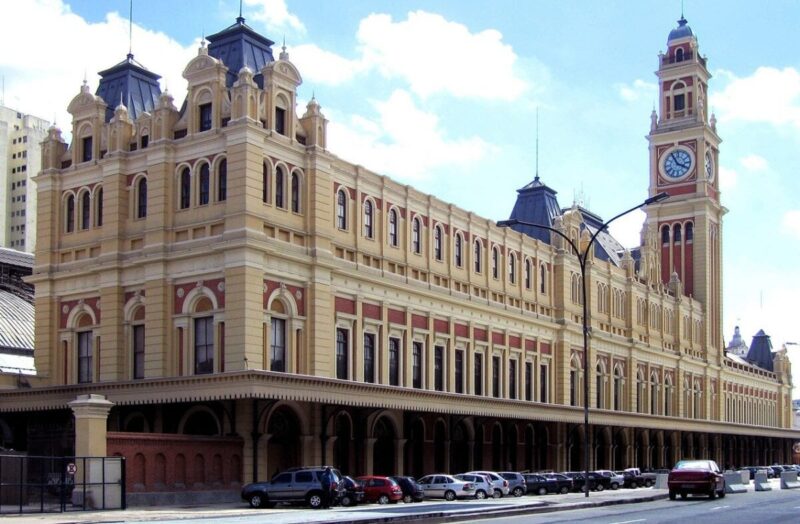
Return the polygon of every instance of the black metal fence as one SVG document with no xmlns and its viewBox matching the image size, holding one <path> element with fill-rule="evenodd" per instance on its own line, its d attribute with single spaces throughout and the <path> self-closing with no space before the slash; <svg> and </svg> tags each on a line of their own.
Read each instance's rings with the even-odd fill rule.
<svg viewBox="0 0 800 524">
<path fill-rule="evenodd" d="M 11 514 L 124 509 L 126 508 L 125 476 L 125 457 L 64 457 L 30 456 L 22 454 L 0 454 L 0 514 Z"/>
</svg>

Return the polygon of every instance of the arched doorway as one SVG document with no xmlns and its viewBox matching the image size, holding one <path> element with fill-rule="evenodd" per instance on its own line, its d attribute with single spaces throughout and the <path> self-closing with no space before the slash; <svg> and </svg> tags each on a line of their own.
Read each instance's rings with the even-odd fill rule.
<svg viewBox="0 0 800 524">
<path fill-rule="evenodd" d="M 296 416 L 290 408 L 280 407 L 270 415 L 266 433 L 270 436 L 267 441 L 267 462 L 271 476 L 290 467 L 302 465 L 302 460 L 300 444 L 300 427 Z"/>
<path fill-rule="evenodd" d="M 424 433 L 424 426 L 423 422 L 420 418 L 416 418 L 411 424 L 410 429 L 410 438 L 406 445 L 407 456 L 405 462 L 408 474 L 417 478 L 425 474 L 424 467 L 425 462 L 424 443 L 425 438 Z"/>
<path fill-rule="evenodd" d="M 395 474 L 395 442 L 396 438 L 394 428 L 390 422 L 385 417 L 381 417 L 376 421 L 373 432 L 373 436 L 375 439 L 373 451 L 373 474 L 378 475 L 391 475 Z"/>
<path fill-rule="evenodd" d="M 353 470 L 351 466 L 352 427 L 350 419 L 345 413 L 339 413 L 336 417 L 335 422 L 334 433 L 336 438 L 333 451 L 334 459 L 334 466 L 340 470 L 344 474 L 350 474 Z"/>
<path fill-rule="evenodd" d="M 502 431 L 499 424 L 494 424 L 492 431 L 492 468 L 496 471 L 504 470 L 503 457 L 503 446 Z"/>
<path fill-rule="evenodd" d="M 579 471 L 585 469 L 585 456 L 584 444 L 585 440 L 582 426 L 577 425 L 573 425 L 569 433 L 568 444 L 569 454 L 568 452 L 569 460 L 568 469 L 571 471 Z"/>
<path fill-rule="evenodd" d="M 484 465 L 483 460 L 485 439 L 484 434 L 484 427 L 482 423 L 478 423 L 475 432 L 474 457 L 474 469 L 483 469 Z"/>
<path fill-rule="evenodd" d="M 507 438 L 506 442 L 507 452 L 507 462 L 504 466 L 506 471 L 519 471 L 519 468 L 517 464 L 518 440 L 518 431 L 515 423 L 509 423 L 507 430 Z"/>
<path fill-rule="evenodd" d="M 628 439 L 626 430 L 623 428 L 617 428 L 614 430 L 613 447 L 613 460 L 612 469 L 616 469 L 619 470 L 625 468 L 630 467 L 627 458 Z"/>
<path fill-rule="evenodd" d="M 544 470 L 549 468 L 552 466 L 548 462 L 548 454 L 549 436 L 547 427 L 541 424 L 534 433 L 534 439 L 535 445 L 533 470 Z"/>
<path fill-rule="evenodd" d="M 525 466 L 528 471 L 535 471 L 536 467 L 534 464 L 534 433 L 532 425 L 526 425 L 525 430 L 525 443 L 524 447 L 525 457 Z"/>
<path fill-rule="evenodd" d="M 442 420 L 438 420 L 435 424 L 434 431 L 434 457 L 435 471 L 440 472 L 447 471 L 446 460 L 446 434 L 444 422 Z"/>
<path fill-rule="evenodd" d="M 609 440 L 607 432 L 607 429 L 603 428 L 596 432 L 595 437 L 595 461 L 596 469 L 610 469 L 608 449 L 609 447 Z"/>
<path fill-rule="evenodd" d="M 451 471 L 468 471 L 470 468 L 468 457 L 469 450 L 468 439 L 468 431 L 463 421 L 459 421 L 456 425 L 451 436 L 450 463 L 450 467 Z"/>
</svg>

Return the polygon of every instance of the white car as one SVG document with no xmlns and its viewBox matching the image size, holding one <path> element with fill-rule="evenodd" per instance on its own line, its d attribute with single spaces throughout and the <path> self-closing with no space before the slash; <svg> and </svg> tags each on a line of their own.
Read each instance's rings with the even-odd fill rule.
<svg viewBox="0 0 800 524">
<path fill-rule="evenodd" d="M 431 474 L 419 479 L 418 483 L 424 491 L 427 498 L 444 498 L 445 500 L 452 501 L 458 498 L 475 497 L 475 488 L 474 484 L 460 480 L 450 475 L 444 474 Z"/>
<path fill-rule="evenodd" d="M 475 499 L 484 499 L 491 495 L 496 497 L 494 488 L 488 477 L 481 475 L 464 473 L 466 474 L 456 474 L 454 477 L 465 482 L 471 482 L 475 487 Z"/>
<path fill-rule="evenodd" d="M 495 492 L 493 496 L 497 498 L 509 495 L 510 489 L 508 480 L 504 479 L 499 473 L 490 471 L 470 471 L 469 474 L 479 474 L 488 477 L 491 481 Z"/>
<path fill-rule="evenodd" d="M 623 475 L 610 470 L 596 470 L 595 472 L 606 477 L 610 478 L 610 486 L 612 490 L 616 490 L 623 486 L 625 482 L 625 478 Z"/>
</svg>

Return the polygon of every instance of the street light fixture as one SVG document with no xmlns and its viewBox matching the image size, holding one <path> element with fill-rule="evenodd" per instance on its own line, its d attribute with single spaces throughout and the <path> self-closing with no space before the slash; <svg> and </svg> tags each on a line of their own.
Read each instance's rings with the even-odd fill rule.
<svg viewBox="0 0 800 524">
<path fill-rule="evenodd" d="M 599 234 L 607 228 L 612 222 L 625 215 L 650 204 L 666 200 L 670 195 L 666 192 L 661 192 L 647 199 L 643 202 L 615 216 L 601 225 L 591 237 L 583 252 L 575 242 L 562 232 L 552 227 L 516 219 L 503 220 L 496 223 L 500 227 L 509 227 L 515 225 L 521 225 L 548 230 L 562 237 L 572 248 L 578 259 L 580 267 L 582 286 L 583 316 L 584 378 L 583 382 L 584 422 L 585 454 L 584 452 L 585 469 L 584 486 L 585 497 L 589 497 L 589 468 L 590 446 L 589 423 L 589 332 L 586 272 L 586 267 L 590 250 Z"/>
</svg>

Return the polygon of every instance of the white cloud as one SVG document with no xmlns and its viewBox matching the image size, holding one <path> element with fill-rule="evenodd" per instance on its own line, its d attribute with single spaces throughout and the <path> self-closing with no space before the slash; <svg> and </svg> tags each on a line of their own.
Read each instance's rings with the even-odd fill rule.
<svg viewBox="0 0 800 524">
<path fill-rule="evenodd" d="M 407 20 L 394 22 L 389 14 L 373 14 L 362 20 L 357 33 L 362 59 L 369 67 L 375 68 L 388 78 L 400 78 L 407 81 L 412 91 L 423 97 L 439 93 L 445 93 L 461 98 L 474 98 L 515 100 L 526 90 L 527 85 L 518 75 L 514 68 L 517 57 L 511 46 L 502 42 L 502 34 L 492 28 L 474 34 L 464 25 L 447 20 L 440 15 L 419 11 L 409 12 Z"/>
<path fill-rule="evenodd" d="M 73 13 L 62 0 L 32 0 L 15 4 L 15 16 L 0 16 L 0 48 L 8 50 L 19 48 L 19 42 L 25 42 L 24 51 L 0 53 L 0 65 L 5 77 L 5 102 L 6 106 L 50 120 L 56 115 L 59 126 L 69 132 L 71 119 L 65 108 L 79 91 L 84 74 L 94 92 L 99 79 L 96 72 L 106 69 L 124 60 L 129 48 L 128 21 L 116 13 L 109 13 L 101 22 L 91 23 Z M 133 24 L 133 50 L 136 60 L 150 70 L 162 76 L 162 88 L 167 84 L 179 106 L 185 95 L 185 81 L 181 76 L 183 67 L 195 53 L 197 44 L 184 47 L 163 33 L 148 30 Z M 28 26 L 18 20 L 36 20 L 36 33 L 42 38 L 32 38 Z M 118 101 L 105 101 L 113 105 Z"/>
<path fill-rule="evenodd" d="M 711 105 L 720 121 L 735 121 L 766 123 L 776 125 L 793 125 L 800 128 L 800 72 L 788 66 L 782 70 L 770 67 L 760 67 L 751 75 L 741 79 L 728 72 L 721 72 L 721 76 L 730 80 L 721 92 L 712 96 Z"/>
<path fill-rule="evenodd" d="M 740 163 L 741 161 L 742 166 L 751 171 L 764 171 L 768 166 L 767 160 L 761 156 L 754 154 L 752 154 L 745 157 L 741 158 Z"/>
<path fill-rule="evenodd" d="M 728 190 L 732 189 L 736 187 L 738 178 L 738 174 L 735 170 L 720 166 L 719 171 L 720 181 L 719 179 L 720 189 L 723 190 Z"/>
<path fill-rule="evenodd" d="M 303 34 L 306 32 L 306 28 L 297 16 L 289 12 L 285 0 L 245 0 L 243 4 L 257 9 L 248 9 L 246 13 L 246 18 L 255 20 L 263 23 L 269 31 L 282 30 L 289 30 Z"/>
<path fill-rule="evenodd" d="M 290 48 L 290 59 L 300 70 L 304 78 L 311 81 L 329 85 L 336 86 L 346 82 L 358 72 L 364 69 L 363 62 L 356 60 L 350 60 L 312 44 L 305 44 Z"/>
<path fill-rule="evenodd" d="M 800 210 L 790 210 L 785 213 L 782 221 L 783 227 L 793 235 L 799 239 L 800 239 Z"/>
<path fill-rule="evenodd" d="M 613 222 L 609 228 L 612 235 L 618 241 L 625 247 L 629 249 L 639 246 L 641 243 L 641 233 L 646 217 L 646 213 L 642 210 L 637 210 L 624 216 Z"/>
<path fill-rule="evenodd" d="M 409 92 L 397 89 L 387 100 L 371 102 L 377 113 L 375 121 L 355 114 L 339 122 L 333 121 L 329 127 L 329 149 L 348 161 L 364 165 L 379 173 L 397 177 L 408 182 L 419 180 L 429 175 L 431 170 L 444 166 L 468 166 L 488 156 L 496 148 L 478 137 L 451 139 L 445 135 L 439 124 L 438 117 L 417 107 Z"/>
<path fill-rule="evenodd" d="M 615 84 L 621 98 L 626 101 L 633 102 L 641 100 L 651 100 L 655 101 L 658 95 L 658 88 L 657 84 L 644 81 L 645 80 L 637 79 L 631 84 Z"/>
</svg>

